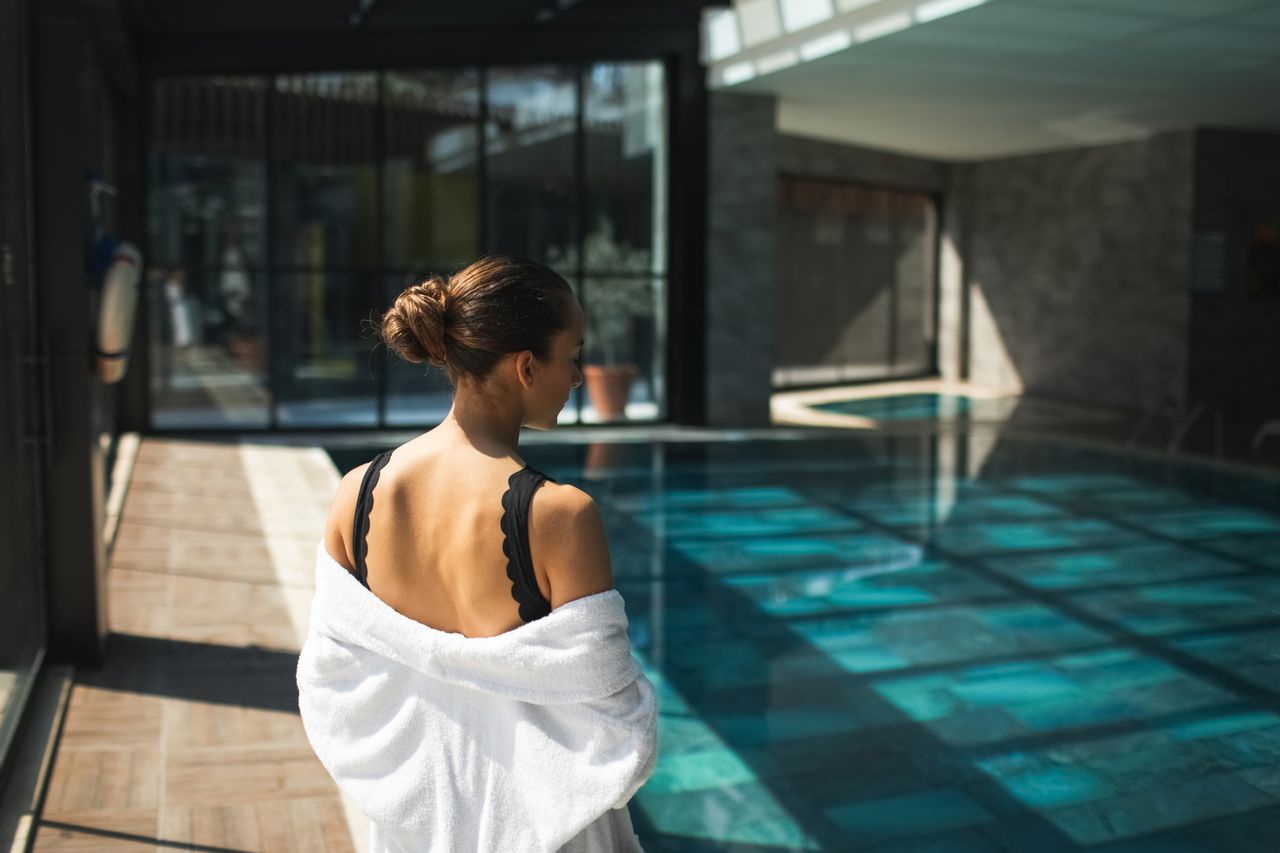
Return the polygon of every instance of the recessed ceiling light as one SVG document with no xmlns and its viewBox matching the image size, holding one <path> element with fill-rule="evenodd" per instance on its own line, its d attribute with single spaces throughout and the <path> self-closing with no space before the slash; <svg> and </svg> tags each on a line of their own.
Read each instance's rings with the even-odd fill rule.
<svg viewBox="0 0 1280 853">
<path fill-rule="evenodd" d="M 807 61 L 831 54 L 849 47 L 853 43 L 849 31 L 841 29 L 818 37 L 803 44 L 799 47 L 800 56 Z"/>
<path fill-rule="evenodd" d="M 930 0 L 916 7 L 914 15 L 916 22 L 924 23 L 982 5 L 988 0 Z"/>
<path fill-rule="evenodd" d="M 721 73 L 721 81 L 723 85 L 729 86 L 748 81 L 756 76 L 755 68 L 750 61 L 742 61 L 725 67 Z"/>
<path fill-rule="evenodd" d="M 911 15 L 905 11 L 882 17 L 856 27 L 853 31 L 853 36 L 856 41 L 863 42 L 878 38 L 909 28 L 912 23 Z"/>
</svg>

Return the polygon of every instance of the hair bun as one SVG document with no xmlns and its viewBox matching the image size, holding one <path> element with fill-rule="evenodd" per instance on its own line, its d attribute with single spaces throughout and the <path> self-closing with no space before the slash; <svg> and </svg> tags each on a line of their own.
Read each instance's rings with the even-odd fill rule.
<svg viewBox="0 0 1280 853">
<path fill-rule="evenodd" d="M 405 289 L 384 316 L 382 323 L 382 337 L 389 348 L 405 360 L 414 363 L 428 362 L 439 367 L 445 367 L 447 360 L 446 339 L 450 298 L 448 282 L 436 274 Z"/>
</svg>

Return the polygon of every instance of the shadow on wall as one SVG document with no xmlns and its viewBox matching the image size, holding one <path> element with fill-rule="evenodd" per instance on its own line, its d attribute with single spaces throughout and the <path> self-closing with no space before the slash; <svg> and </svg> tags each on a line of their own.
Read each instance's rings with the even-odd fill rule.
<svg viewBox="0 0 1280 853">
<path fill-rule="evenodd" d="M 1280 419 L 1280 335 L 1280 179 L 1280 135 L 1198 129 L 1156 135 L 1145 141 L 956 166 L 952 183 L 968 224 L 963 264 L 969 288 L 969 378 L 977 384 L 1021 388 L 1033 396 L 1105 406 L 1147 418 L 1153 431 L 1143 441 L 1177 442 L 1182 449 L 1256 459 L 1255 437 L 1266 422 Z"/>
<path fill-rule="evenodd" d="M 964 260 L 971 295 L 970 380 L 978 384 L 1002 387 L 1015 383 L 1032 395 L 1138 411 L 1168 396 L 1182 404 L 1185 393 L 1189 301 L 1193 134 L 1180 132 L 1158 135 L 1146 141 L 956 166 L 955 183 L 969 228 Z"/>
</svg>

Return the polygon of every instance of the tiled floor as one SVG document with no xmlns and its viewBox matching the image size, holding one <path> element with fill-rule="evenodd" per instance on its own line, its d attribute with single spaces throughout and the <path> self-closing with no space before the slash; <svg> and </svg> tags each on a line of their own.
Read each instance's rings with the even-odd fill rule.
<svg viewBox="0 0 1280 853">
<path fill-rule="evenodd" d="M 139 451 L 108 575 L 111 635 L 105 668 L 77 674 L 35 845 L 37 851 L 86 850 L 354 851 L 347 815 L 337 789 L 310 749 L 297 714 L 294 670 L 311 593 L 314 549 L 337 477 L 329 458 L 314 450 L 146 440 Z"/>
</svg>

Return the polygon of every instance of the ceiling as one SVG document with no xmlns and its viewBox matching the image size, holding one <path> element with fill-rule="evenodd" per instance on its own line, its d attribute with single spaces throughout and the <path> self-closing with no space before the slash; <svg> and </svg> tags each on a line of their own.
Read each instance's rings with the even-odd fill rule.
<svg viewBox="0 0 1280 853">
<path fill-rule="evenodd" d="M 689 23 L 704 6 L 725 5 L 729 0 L 508 0 L 467 0 L 463 3 L 440 0 L 218 0 L 214 2 L 176 2 L 172 0 L 125 0 L 133 26 L 145 37 L 327 32 L 339 33 L 359 28 L 370 30 L 515 28 L 528 26 L 533 34 L 536 27 L 639 23 L 652 24 Z"/>
<path fill-rule="evenodd" d="M 724 88 L 729 91 L 772 93 L 779 97 L 778 127 L 784 132 L 842 141 L 951 161 L 962 161 L 1138 139 L 1163 130 L 1203 126 L 1280 131 L 1280 0 L 990 0 L 985 4 L 862 42 L 830 54 Z M 836 8 L 861 7 L 832 21 L 846 27 L 915 5 L 896 0 L 862 3 L 839 0 Z M 761 45 L 712 65 L 712 71 L 747 56 L 760 56 L 769 46 Z M 810 38 L 825 31 L 821 24 L 796 35 Z"/>
</svg>

